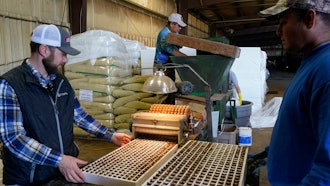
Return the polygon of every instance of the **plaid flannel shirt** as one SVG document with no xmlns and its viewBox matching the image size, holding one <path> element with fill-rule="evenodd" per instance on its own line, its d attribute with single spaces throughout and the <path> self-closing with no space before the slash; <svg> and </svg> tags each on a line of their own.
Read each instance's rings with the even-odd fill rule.
<svg viewBox="0 0 330 186">
<path fill-rule="evenodd" d="M 0 80 L 0 133 L 3 146 L 7 147 L 14 155 L 26 161 L 44 165 L 57 166 L 61 159 L 61 154 L 42 144 L 32 138 L 28 137 L 24 128 L 23 123 L 22 111 L 21 111 L 17 96 L 12 88 L 6 80 Z M 76 96 L 75 98 L 74 113 L 74 119 L 73 123 L 90 133 L 110 141 L 114 132 L 114 130 L 109 129 L 101 124 L 88 114 L 81 106 Z M 32 65 L 28 63 L 33 73 L 39 81 L 42 86 L 45 87 L 56 77 L 53 73 L 49 76 L 49 80 L 45 80 L 42 76 Z"/>
</svg>

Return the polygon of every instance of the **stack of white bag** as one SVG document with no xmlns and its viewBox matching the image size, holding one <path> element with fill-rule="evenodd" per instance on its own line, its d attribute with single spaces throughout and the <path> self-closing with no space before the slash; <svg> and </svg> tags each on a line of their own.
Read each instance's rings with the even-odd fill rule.
<svg viewBox="0 0 330 186">
<path fill-rule="evenodd" d="M 128 78 L 123 81 L 121 86 L 117 88 L 112 91 L 112 96 L 117 99 L 113 102 L 113 112 L 115 116 L 115 120 L 113 126 L 114 129 L 129 129 L 129 126 L 132 121 L 131 114 L 138 112 L 149 112 L 151 105 L 157 103 L 161 103 L 166 99 L 167 95 L 159 95 L 159 96 L 149 93 L 143 92 L 142 89 L 144 83 L 151 75 L 138 75 Z"/>
<path fill-rule="evenodd" d="M 113 113 L 113 102 L 117 99 L 112 96 L 112 91 L 121 86 L 123 80 L 132 76 L 132 64 L 125 46 L 121 37 L 109 31 L 97 30 L 92 30 L 72 36 L 71 39 L 71 45 L 82 52 L 76 56 L 68 56 L 68 63 L 65 67 L 65 75 L 69 80 L 76 92 L 76 94 L 82 105 L 88 113 L 101 122 L 109 127 L 113 125 L 115 116 Z"/>
<path fill-rule="evenodd" d="M 136 41 L 126 40 L 111 32 L 100 30 L 92 30 L 81 34 L 75 35 L 71 38 L 71 45 L 82 52 L 76 56 L 68 56 L 69 60 L 65 68 L 65 75 L 69 80 L 81 104 L 88 113 L 103 124 L 110 128 L 119 129 L 128 129 L 131 121 L 131 114 L 136 112 L 147 111 L 153 103 L 158 103 L 161 98 L 149 93 L 142 92 L 142 87 L 144 82 L 150 75 L 142 76 L 138 73 L 133 73 L 133 67 L 140 67 L 140 51 L 143 46 Z M 81 132 L 76 127 L 75 131 Z"/>
</svg>

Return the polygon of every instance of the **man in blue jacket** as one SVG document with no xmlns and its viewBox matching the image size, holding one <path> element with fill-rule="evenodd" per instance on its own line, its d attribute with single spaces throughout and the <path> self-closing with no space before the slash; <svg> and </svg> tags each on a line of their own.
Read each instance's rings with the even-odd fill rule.
<svg viewBox="0 0 330 186">
<path fill-rule="evenodd" d="M 269 148 L 267 164 L 268 166 L 268 177 L 271 185 L 275 186 L 298 185 L 330 185 L 330 0 L 279 0 L 276 5 L 260 12 L 264 16 L 276 16 L 279 20 L 279 26 L 277 30 L 277 34 L 281 39 L 283 47 L 287 51 L 303 55 L 302 62 L 293 79 L 285 92 L 276 123 L 274 127 Z"/>
<path fill-rule="evenodd" d="M 103 138 L 120 146 L 130 142 L 130 137 L 122 133 L 116 133 L 102 125 L 83 110 L 69 82 L 59 71 L 59 67 L 63 66 L 67 61 L 67 54 L 74 55 L 78 55 L 80 52 L 70 46 L 70 36 L 68 32 L 62 28 L 52 25 L 40 25 L 33 30 L 30 44 L 31 56 L 25 59 L 21 65 L 11 70 L 0 77 L 0 135 L 3 146 L 3 183 L 6 185 L 41 185 L 59 177 L 62 175 L 67 181 L 78 183 L 84 182 L 85 178 L 79 166 L 88 163 L 77 158 L 78 154 L 78 147 L 74 144 L 73 127 L 73 123 L 100 138 Z"/>
</svg>

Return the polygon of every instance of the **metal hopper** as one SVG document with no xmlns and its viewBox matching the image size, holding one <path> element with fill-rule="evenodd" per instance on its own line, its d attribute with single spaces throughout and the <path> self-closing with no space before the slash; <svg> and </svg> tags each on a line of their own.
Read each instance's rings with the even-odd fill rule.
<svg viewBox="0 0 330 186">
<path fill-rule="evenodd" d="M 192 67 L 210 86 L 211 90 L 211 94 L 216 93 L 227 93 L 228 89 L 228 78 L 230 69 L 234 61 L 234 58 L 224 56 L 220 55 L 198 55 L 196 56 L 188 56 L 182 57 L 172 56 L 170 57 L 173 63 L 180 64 L 186 64 Z M 184 68 L 176 68 L 177 71 L 182 81 L 190 81 L 194 85 L 193 94 L 199 96 L 204 96 L 204 89 L 205 85 L 197 76 L 188 69 Z"/>
<path fill-rule="evenodd" d="M 168 42 L 179 46 L 185 46 L 197 49 L 198 50 L 210 53 L 215 55 L 204 55 L 177 57 L 170 57 L 173 63 L 184 65 L 189 65 L 196 73 L 191 72 L 191 69 L 177 68 L 176 69 L 180 77 L 184 81 L 190 81 L 194 86 L 193 92 L 197 97 L 201 96 L 205 98 L 204 102 L 206 106 L 206 118 L 207 122 L 206 124 L 208 141 L 212 141 L 213 130 L 212 127 L 212 110 L 216 110 L 219 111 L 219 121 L 223 120 L 225 112 L 225 105 L 227 101 L 228 87 L 229 83 L 228 81 L 229 71 L 234 61 L 234 59 L 239 57 L 240 53 L 240 49 L 235 46 L 213 41 L 186 36 L 179 34 L 170 33 L 167 39 Z M 204 84 L 201 78 L 207 82 Z M 202 77 L 200 78 L 196 75 L 197 74 Z"/>
</svg>

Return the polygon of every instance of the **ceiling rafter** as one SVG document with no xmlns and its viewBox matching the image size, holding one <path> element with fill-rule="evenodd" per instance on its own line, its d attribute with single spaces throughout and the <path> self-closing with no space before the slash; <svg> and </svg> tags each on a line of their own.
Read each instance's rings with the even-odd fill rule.
<svg viewBox="0 0 330 186">
<path fill-rule="evenodd" d="M 279 42 L 276 33 L 276 29 L 277 23 L 258 16 L 259 11 L 274 5 L 276 4 L 277 0 L 179 0 L 180 4 L 180 9 L 185 15 L 191 14 L 199 19 L 209 25 L 212 31 L 211 34 L 223 33 L 227 37 L 228 37 L 239 46 L 240 44 L 245 46 L 249 45 L 254 46 L 258 44 L 265 46 L 268 42 L 271 46 Z M 217 30 L 222 32 L 215 32 L 212 30 Z M 216 37 L 218 36 L 211 35 L 211 37 Z"/>
</svg>

